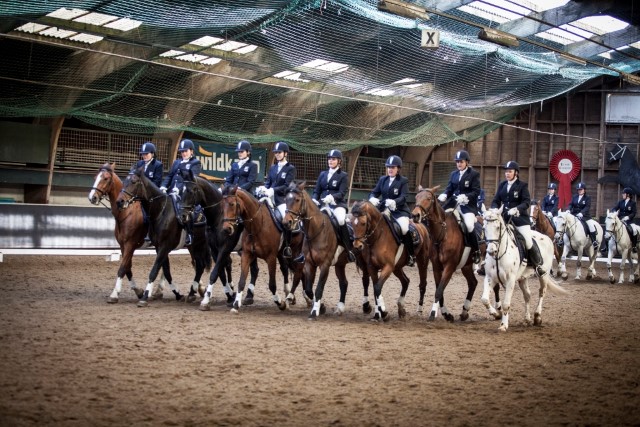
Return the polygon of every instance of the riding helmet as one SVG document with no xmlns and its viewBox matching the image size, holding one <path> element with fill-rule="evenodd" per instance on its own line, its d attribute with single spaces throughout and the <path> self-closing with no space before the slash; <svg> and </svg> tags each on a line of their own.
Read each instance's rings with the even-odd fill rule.
<svg viewBox="0 0 640 427">
<path fill-rule="evenodd" d="M 557 188 L 557 184 L 553 183 L 549 183 L 548 188 L 549 189 L 551 189 L 556 190 Z"/>
<path fill-rule="evenodd" d="M 397 166 L 399 168 L 403 167 L 402 166 L 402 161 L 400 157 L 395 155 L 392 155 L 386 160 L 385 165 L 387 167 L 393 166 Z"/>
<path fill-rule="evenodd" d="M 250 143 L 249 142 L 245 140 L 240 140 L 242 141 L 239 141 L 235 150 L 236 152 L 243 151 L 251 152 L 252 148 Z"/>
<path fill-rule="evenodd" d="M 185 139 L 180 142 L 178 149 L 178 152 L 182 152 L 190 149 L 191 150 L 195 151 L 195 147 L 193 142 L 189 139 Z"/>
<path fill-rule="evenodd" d="M 513 161 L 508 161 L 503 167 L 503 169 L 507 170 L 511 169 L 519 172 L 520 170 L 519 164 L 517 162 Z"/>
<path fill-rule="evenodd" d="M 327 158 L 336 158 L 341 160 L 342 158 L 342 154 L 340 150 L 332 149 L 327 154 Z"/>
<path fill-rule="evenodd" d="M 634 193 L 633 190 L 629 187 L 625 187 L 622 191 L 622 193 L 624 193 L 630 196 L 635 194 Z"/>
<path fill-rule="evenodd" d="M 155 154 L 156 150 L 156 148 L 154 144 L 148 141 L 144 143 L 141 148 L 139 154 L 149 154 L 147 153 Z"/>
<path fill-rule="evenodd" d="M 289 147 L 287 143 L 283 142 L 277 142 L 274 147 L 273 146 L 272 152 L 289 152 Z"/>
<path fill-rule="evenodd" d="M 586 190 L 586 184 L 585 186 L 584 182 L 579 182 L 576 187 L 576 191 L 577 190 L 583 189 Z"/>
<path fill-rule="evenodd" d="M 470 162 L 470 157 L 468 152 L 464 150 L 457 151 L 454 159 L 454 161 L 466 160 L 468 162 Z"/>
</svg>

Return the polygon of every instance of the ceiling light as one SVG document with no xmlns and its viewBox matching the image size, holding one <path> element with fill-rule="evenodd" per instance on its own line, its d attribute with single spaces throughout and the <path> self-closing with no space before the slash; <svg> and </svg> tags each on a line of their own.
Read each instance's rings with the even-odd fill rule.
<svg viewBox="0 0 640 427">
<path fill-rule="evenodd" d="M 509 47 L 518 47 L 519 43 L 518 39 L 514 36 L 510 34 L 490 28 L 484 28 L 478 33 L 478 38 L 482 40 L 487 41 L 504 46 Z"/>
<path fill-rule="evenodd" d="M 428 21 L 429 17 L 425 8 L 399 0 L 378 0 L 378 10 L 384 11 L 390 13 L 412 19 L 420 18 Z"/>
</svg>

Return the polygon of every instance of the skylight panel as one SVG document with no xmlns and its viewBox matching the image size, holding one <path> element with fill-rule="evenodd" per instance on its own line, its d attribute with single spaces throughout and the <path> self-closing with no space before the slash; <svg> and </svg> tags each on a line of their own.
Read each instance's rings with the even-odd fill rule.
<svg viewBox="0 0 640 427">
<path fill-rule="evenodd" d="M 284 78 L 295 73 L 294 71 L 286 70 L 284 71 L 283 71 L 273 75 L 273 77 L 278 78 Z"/>
<path fill-rule="evenodd" d="M 176 56 L 175 59 L 176 59 L 189 62 L 199 62 L 208 58 L 208 56 L 199 54 L 186 54 L 184 55 Z"/>
<path fill-rule="evenodd" d="M 69 40 L 80 42 L 88 44 L 92 44 L 102 40 L 105 37 L 94 35 L 92 35 L 84 33 L 79 33 L 69 38 Z"/>
<path fill-rule="evenodd" d="M 519 6 L 507 0 L 486 0 L 482 1 L 474 1 L 466 5 L 460 7 L 457 9 L 490 21 L 499 23 L 501 24 L 525 16 L 531 12 L 529 9 Z"/>
<path fill-rule="evenodd" d="M 199 62 L 205 65 L 214 65 L 222 61 L 220 58 L 212 57 L 209 58 L 201 61 Z"/>
<path fill-rule="evenodd" d="M 105 24 L 118 19 L 119 18 L 115 16 L 93 12 L 88 14 L 80 16 L 72 20 L 75 22 L 78 22 L 101 26 Z"/>
<path fill-rule="evenodd" d="M 170 50 L 159 55 L 162 57 L 173 57 L 179 55 L 185 54 L 185 52 L 183 51 L 174 50 Z"/>
<path fill-rule="evenodd" d="M 138 27 L 142 24 L 142 21 L 135 20 L 127 18 L 120 18 L 120 19 L 106 24 L 104 27 L 122 31 L 124 32 L 129 31 Z"/>
<path fill-rule="evenodd" d="M 392 84 L 396 84 L 403 85 L 409 83 L 416 82 L 416 79 L 410 78 L 406 78 L 399 80 L 392 83 Z"/>
<path fill-rule="evenodd" d="M 422 83 L 415 83 L 411 84 L 403 85 L 403 87 L 410 88 L 415 88 L 419 87 L 423 85 Z"/>
<path fill-rule="evenodd" d="M 573 26 L 595 34 L 602 35 L 621 30 L 628 27 L 629 23 L 607 15 L 599 15 L 582 18 L 571 23 Z"/>
<path fill-rule="evenodd" d="M 81 9 L 74 9 L 76 8 L 68 9 L 63 7 L 57 10 L 46 15 L 47 16 L 60 19 L 67 20 L 71 20 L 79 16 L 89 13 L 89 11 Z"/>
<path fill-rule="evenodd" d="M 313 60 L 304 64 L 302 64 L 303 67 L 316 68 L 321 65 L 328 63 L 329 61 L 318 59 L 314 60 Z"/>
<path fill-rule="evenodd" d="M 234 51 L 237 49 L 247 46 L 245 43 L 242 43 L 234 41 L 227 41 L 227 42 L 217 45 L 212 46 L 213 49 L 221 50 L 226 51 Z"/>
<path fill-rule="evenodd" d="M 207 47 L 220 42 L 224 40 L 224 39 L 216 37 L 208 36 L 204 36 L 202 37 L 197 39 L 188 43 L 188 44 L 200 46 L 205 47 Z"/>
<path fill-rule="evenodd" d="M 350 67 L 346 64 L 338 63 L 319 59 L 316 59 L 301 65 L 303 67 L 313 68 L 317 69 L 336 73 L 345 71 Z"/>
<path fill-rule="evenodd" d="M 48 25 L 44 25 L 35 23 L 27 23 L 15 29 L 19 31 L 30 33 L 37 33 L 49 27 Z"/>
<path fill-rule="evenodd" d="M 629 46 L 634 48 L 636 49 L 640 49 L 640 41 L 636 41 L 638 42 L 631 43 Z"/>
<path fill-rule="evenodd" d="M 364 93 L 377 96 L 389 96 L 395 93 L 392 89 L 375 88 Z"/>
<path fill-rule="evenodd" d="M 273 77 L 278 78 L 294 81 L 308 83 L 309 81 L 310 80 L 302 79 L 301 76 L 301 72 L 297 72 L 289 70 L 284 70 L 286 71 L 283 71 L 273 75 Z"/>
<path fill-rule="evenodd" d="M 235 53 L 242 54 L 246 54 L 252 52 L 257 49 L 258 46 L 254 45 L 249 45 L 242 47 L 233 51 Z"/>
<path fill-rule="evenodd" d="M 566 5 L 571 0 L 520 0 L 520 4 L 524 7 L 526 7 L 537 12 L 541 12 L 552 9 L 560 7 Z"/>
<path fill-rule="evenodd" d="M 63 39 L 75 34 L 77 32 L 68 30 L 60 29 L 56 27 L 49 27 L 49 28 L 39 33 L 38 34 L 51 37 Z"/>
<path fill-rule="evenodd" d="M 537 36 L 561 44 L 566 45 L 592 37 L 594 34 L 568 24 L 564 24 L 558 28 L 553 28 L 543 32 L 535 34 Z"/>
</svg>

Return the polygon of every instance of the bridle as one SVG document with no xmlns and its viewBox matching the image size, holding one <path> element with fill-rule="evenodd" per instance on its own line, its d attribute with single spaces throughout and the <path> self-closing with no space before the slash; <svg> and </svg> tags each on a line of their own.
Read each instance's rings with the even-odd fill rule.
<svg viewBox="0 0 640 427">
<path fill-rule="evenodd" d="M 429 216 L 432 210 L 437 213 L 437 211 L 434 207 L 436 200 L 435 196 L 433 192 L 427 189 L 423 189 L 422 191 L 427 193 L 432 197 L 429 199 L 424 199 L 431 202 L 428 208 L 424 208 L 421 203 L 416 203 L 416 207 L 420 210 L 419 219 L 418 217 L 420 223 L 428 224 L 429 220 Z M 432 240 L 435 245 L 440 245 L 440 244 L 446 235 L 447 227 L 445 218 L 440 222 L 440 226 L 441 226 L 439 235 L 436 239 Z"/>
<path fill-rule="evenodd" d="M 106 190 L 106 191 L 94 186 L 90 188 L 98 193 L 98 202 L 106 208 L 110 210 L 111 208 L 106 205 L 103 201 L 104 197 L 108 197 L 108 193 L 109 189 Z M 111 168 L 103 167 L 100 168 L 98 173 L 109 173 L 109 180 L 108 189 L 113 185 L 113 171 Z"/>
<path fill-rule="evenodd" d="M 308 211 L 307 206 L 307 201 L 303 194 L 296 190 L 292 190 L 287 194 L 287 198 L 292 194 L 299 194 L 301 199 L 299 210 L 297 211 L 287 208 L 285 209 L 285 213 L 290 213 L 294 217 L 293 224 L 290 231 L 295 232 L 302 231 L 305 237 L 308 241 L 312 241 L 321 233 L 324 228 L 324 218 L 319 232 L 315 236 L 311 237 L 308 236 L 302 223 L 306 221 L 308 222 L 315 217 L 311 216 L 306 216 Z"/>
<path fill-rule="evenodd" d="M 562 241 L 564 237 L 565 233 L 569 238 L 569 242 L 571 241 L 571 237 L 573 234 L 573 229 L 577 226 L 578 222 L 576 220 L 572 226 L 568 226 L 568 222 L 566 217 L 561 217 L 563 221 L 562 227 L 562 231 L 559 230 L 560 227 L 556 226 L 558 236 L 557 241 Z"/>
<path fill-rule="evenodd" d="M 613 230 L 608 229 L 605 229 L 605 233 L 609 233 L 610 237 L 612 237 L 616 243 L 617 244 L 620 239 L 620 236 L 622 236 L 623 232 L 622 230 L 623 224 L 621 220 L 616 221 L 616 218 L 611 218 L 613 221 L 614 227 L 613 225 Z M 620 230 L 620 233 L 618 233 L 618 230 Z M 606 220 L 605 223 L 606 225 Z"/>
<path fill-rule="evenodd" d="M 231 203 L 229 199 L 234 199 L 235 205 L 235 217 L 224 217 L 222 220 L 222 224 L 229 223 L 232 228 L 232 232 L 229 234 L 234 234 L 235 230 L 239 225 L 253 222 L 257 217 L 264 203 L 258 203 L 258 207 L 255 214 L 252 218 L 246 220 L 242 218 L 241 213 L 241 207 L 239 203 L 243 201 L 235 194 L 229 194 L 223 196 L 223 200 L 221 200 L 227 204 Z M 243 212 L 246 209 L 242 208 Z"/>
<path fill-rule="evenodd" d="M 355 236 L 355 228 L 354 231 L 354 243 L 361 240 L 362 244 L 367 244 L 368 239 L 375 233 L 378 227 L 382 220 L 382 214 L 380 214 L 380 217 L 373 228 L 374 229 L 370 229 L 370 225 L 372 222 L 370 215 L 366 212 L 362 213 L 354 214 L 357 220 L 363 216 L 366 218 L 366 224 L 364 234 L 362 237 Z"/>
<path fill-rule="evenodd" d="M 508 229 L 502 220 L 501 222 L 498 216 L 494 219 L 484 219 L 485 235 L 485 241 L 487 245 L 487 252 L 489 252 L 489 245 L 494 244 L 496 245 L 495 255 L 492 257 L 497 261 L 505 255 L 507 251 L 506 244 L 504 250 L 500 255 L 501 243 L 504 236 L 508 231 Z M 487 225 L 494 222 L 499 221 L 498 230 L 498 239 L 492 239 L 488 238 Z"/>
</svg>

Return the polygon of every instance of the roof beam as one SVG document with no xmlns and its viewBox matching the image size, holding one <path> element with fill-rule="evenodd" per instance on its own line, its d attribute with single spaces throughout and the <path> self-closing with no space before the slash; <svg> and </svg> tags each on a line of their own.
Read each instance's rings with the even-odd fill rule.
<svg viewBox="0 0 640 427">
<path fill-rule="evenodd" d="M 631 26 L 618 31 L 605 34 L 605 35 L 596 37 L 590 40 L 585 40 L 567 45 L 567 52 L 573 55 L 585 58 L 592 57 L 604 52 L 640 41 L 640 32 L 637 27 Z"/>
</svg>

